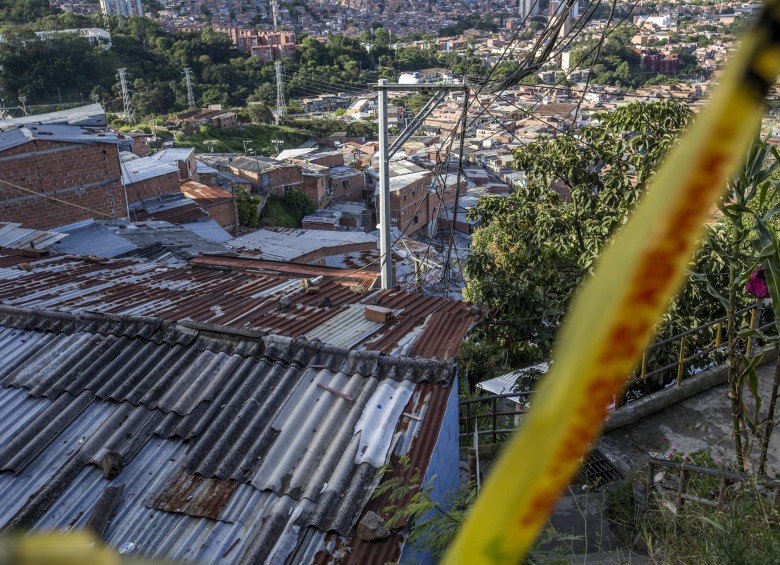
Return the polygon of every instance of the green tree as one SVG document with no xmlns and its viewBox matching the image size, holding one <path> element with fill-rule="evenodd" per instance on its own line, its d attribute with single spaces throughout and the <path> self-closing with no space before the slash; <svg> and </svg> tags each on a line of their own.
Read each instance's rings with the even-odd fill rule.
<svg viewBox="0 0 780 565">
<path fill-rule="evenodd" d="M 244 112 L 251 122 L 256 124 L 263 123 L 270 123 L 275 119 L 271 110 L 266 104 L 259 103 L 261 104 L 251 104 L 244 109 Z"/>
<path fill-rule="evenodd" d="M 515 167 L 526 174 L 528 183 L 507 198 L 492 196 L 481 198 L 471 216 L 481 219 L 482 227 L 475 232 L 464 274 L 467 282 L 463 298 L 488 306 L 488 312 L 483 325 L 485 337 L 506 348 L 513 363 L 546 355 L 573 292 L 590 270 L 601 249 L 626 220 L 663 156 L 675 142 L 679 133 L 691 118 L 691 111 L 676 100 L 655 103 L 634 103 L 610 113 L 596 116 L 601 123 L 581 129 L 578 137 L 563 135 L 530 143 L 515 151 Z M 665 322 L 670 329 L 687 328 L 697 316 L 710 317 L 704 310 L 712 307 L 712 301 L 701 301 L 701 289 L 691 285 L 679 299 L 684 306 L 672 309 Z M 706 261 L 706 250 L 701 260 Z"/>
</svg>

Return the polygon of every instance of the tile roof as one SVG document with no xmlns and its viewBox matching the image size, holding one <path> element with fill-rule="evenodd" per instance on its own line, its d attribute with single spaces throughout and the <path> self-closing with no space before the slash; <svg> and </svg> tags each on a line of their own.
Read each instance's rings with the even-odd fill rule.
<svg viewBox="0 0 780 565">
<path fill-rule="evenodd" d="M 378 483 L 377 467 L 407 452 L 423 473 L 437 439 L 452 378 L 452 363 L 415 358 L 392 358 L 373 351 L 355 351 L 319 343 L 195 323 L 170 323 L 159 319 L 84 313 L 76 314 L 0 306 L 0 411 L 0 514 L 3 528 L 82 528 L 97 515 L 96 507 L 110 498 L 117 505 L 105 528 L 104 540 L 115 548 L 129 542 L 140 555 L 208 563 L 317 562 L 364 563 L 365 554 L 382 554 L 382 562 L 397 560 L 400 549 L 396 535 L 388 543 L 362 547 L 353 532 L 358 521 Z M 356 546 L 355 558 L 342 548 Z"/>
<path fill-rule="evenodd" d="M 191 259 L 189 264 L 163 264 L 130 259 L 101 259 L 85 257 L 58 256 L 27 263 L 24 269 L 11 267 L 0 270 L 0 304 L 45 308 L 74 312 L 99 312 L 156 317 L 170 321 L 191 320 L 302 338 L 319 328 L 321 341 L 346 339 L 342 336 L 360 316 L 346 312 L 353 306 L 379 305 L 393 310 L 395 318 L 390 322 L 369 327 L 349 341 L 355 348 L 378 351 L 393 355 L 413 354 L 429 358 L 454 358 L 461 341 L 480 314 L 463 302 L 393 290 L 373 290 L 378 274 L 329 267 L 210 255 Z M 7 252 L 0 250 L 0 265 Z M 309 281 L 305 290 L 302 279 Z"/>
</svg>

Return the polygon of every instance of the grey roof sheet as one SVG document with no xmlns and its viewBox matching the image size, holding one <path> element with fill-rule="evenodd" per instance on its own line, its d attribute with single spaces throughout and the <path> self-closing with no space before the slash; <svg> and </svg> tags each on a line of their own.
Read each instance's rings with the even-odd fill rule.
<svg viewBox="0 0 780 565">
<path fill-rule="evenodd" d="M 291 228 L 293 229 L 260 229 L 232 240 L 226 244 L 236 250 L 247 249 L 260 251 L 262 257 L 269 259 L 290 261 L 308 253 L 322 250 L 326 255 L 328 248 L 339 247 L 352 244 L 378 244 L 378 235 L 355 231 L 329 231 Z"/>
<path fill-rule="evenodd" d="M 207 562 L 283 563 L 290 553 L 307 553 L 312 543 L 324 545 L 327 531 L 348 536 L 378 482 L 377 468 L 391 456 L 413 451 L 420 433 L 436 438 L 439 424 L 426 417 L 432 387 L 449 388 L 452 363 L 409 358 L 391 358 L 375 352 L 358 352 L 319 343 L 196 324 L 174 324 L 146 318 L 24 310 L 0 306 L 0 357 L 8 361 L 0 367 L 0 410 L 0 513 L 3 528 L 83 528 L 105 487 L 124 485 L 114 517 L 106 529 L 106 541 L 116 547 L 128 541 L 143 555 Z M 98 462 L 107 452 L 118 454 L 124 463 L 118 478 L 104 480 Z"/>
<path fill-rule="evenodd" d="M 141 249 L 157 246 L 183 259 L 187 259 L 198 255 L 212 253 L 227 253 L 228 249 L 218 243 L 203 238 L 193 230 L 186 229 L 181 226 L 159 221 L 150 221 L 131 224 L 127 228 L 116 232 L 122 237 Z M 128 256 L 138 256 L 132 254 Z"/>
<path fill-rule="evenodd" d="M 58 233 L 54 231 L 46 231 L 22 228 L 20 223 L 0 222 L 0 248 L 25 249 L 45 249 L 68 236 L 66 234 Z"/>
<path fill-rule="evenodd" d="M 103 108 L 100 104 L 95 103 L 70 109 L 34 115 L 11 118 L 6 118 L 0 121 L 0 129 L 4 126 L 22 124 L 46 123 L 84 126 L 91 127 L 105 127 L 107 123 L 105 112 Z"/>
<path fill-rule="evenodd" d="M 180 224 L 182 228 L 192 232 L 201 238 L 208 241 L 216 243 L 223 243 L 234 239 L 227 231 L 214 220 L 200 220 L 202 221 L 191 222 Z"/>
<path fill-rule="evenodd" d="M 149 179 L 173 173 L 178 173 L 178 167 L 149 157 L 145 157 L 126 161 L 121 161 L 123 184 L 127 185 Z"/>
<path fill-rule="evenodd" d="M 78 255 L 90 255 L 98 257 L 112 258 L 135 251 L 139 248 L 126 239 L 121 237 L 97 222 L 89 222 L 89 223 L 57 228 L 57 230 L 68 235 L 65 239 L 54 244 L 52 248 L 57 252 Z"/>
</svg>

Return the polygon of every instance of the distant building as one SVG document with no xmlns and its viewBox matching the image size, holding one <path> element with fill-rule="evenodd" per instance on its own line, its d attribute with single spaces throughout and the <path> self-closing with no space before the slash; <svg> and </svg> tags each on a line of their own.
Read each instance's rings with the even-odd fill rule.
<svg viewBox="0 0 780 565">
<path fill-rule="evenodd" d="M 229 35 L 234 43 L 242 53 L 246 53 L 263 61 L 268 62 L 278 59 L 293 57 L 297 48 L 295 33 L 287 31 L 270 32 L 232 27 L 230 28 L 215 28 L 215 30 Z"/>
<path fill-rule="evenodd" d="M 100 0 L 101 11 L 104 15 L 109 16 L 115 15 L 122 16 L 143 16 L 143 9 L 141 0 Z"/>
<path fill-rule="evenodd" d="M 538 15 L 539 11 L 539 0 L 519 0 L 519 14 L 521 18 L 530 18 Z"/>
<path fill-rule="evenodd" d="M 650 50 L 643 50 L 641 53 L 641 67 L 643 71 L 651 73 L 675 73 L 679 68 L 679 56 L 676 54 L 665 54 Z"/>
<path fill-rule="evenodd" d="M 42 40 L 49 40 L 59 34 L 75 34 L 81 36 L 92 44 L 101 46 L 108 51 L 112 45 L 110 33 L 104 29 L 100 28 L 78 28 L 76 29 L 53 30 L 45 31 L 36 31 L 35 35 Z"/>
</svg>

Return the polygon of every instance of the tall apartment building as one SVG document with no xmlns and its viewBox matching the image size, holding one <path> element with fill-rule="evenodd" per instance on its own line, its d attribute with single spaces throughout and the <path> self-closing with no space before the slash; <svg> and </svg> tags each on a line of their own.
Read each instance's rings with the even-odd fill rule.
<svg viewBox="0 0 780 565">
<path fill-rule="evenodd" d="M 105 15 L 109 16 L 113 15 L 124 16 L 143 16 L 143 10 L 141 0 L 100 0 L 101 11 Z"/>
<path fill-rule="evenodd" d="M 540 0 L 519 0 L 519 14 L 521 18 L 530 18 L 535 16 L 539 14 L 539 8 Z"/>
</svg>

